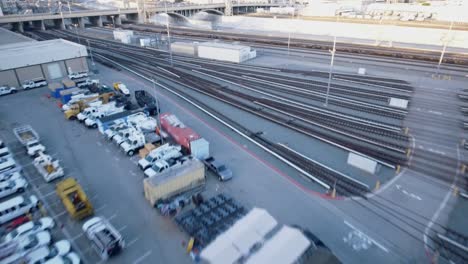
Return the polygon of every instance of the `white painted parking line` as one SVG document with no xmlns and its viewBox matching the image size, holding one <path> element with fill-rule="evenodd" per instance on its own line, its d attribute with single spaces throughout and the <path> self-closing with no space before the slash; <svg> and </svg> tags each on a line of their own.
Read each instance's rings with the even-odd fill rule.
<svg viewBox="0 0 468 264">
<path fill-rule="evenodd" d="M 148 251 L 144 254 L 140 256 L 142 257 L 137 258 L 133 263 L 133 264 L 137 264 L 140 263 L 146 258 L 150 255 L 151 255 L 152 251 L 150 250 Z"/>
<path fill-rule="evenodd" d="M 102 146 L 102 143 L 98 141 L 97 140 L 97 145 L 100 146 Z"/>
<path fill-rule="evenodd" d="M 115 212 L 113 215 L 108 218 L 108 222 L 109 221 L 115 218 L 117 215 Z"/>
<path fill-rule="evenodd" d="M 65 210 L 55 215 L 55 217 L 59 217 L 64 215 L 68 212 Z"/>
<path fill-rule="evenodd" d="M 121 232 L 127 228 L 129 226 L 125 225 L 121 227 L 117 230 L 120 232 Z"/>
<path fill-rule="evenodd" d="M 53 191 L 52 191 L 43 195 L 43 197 L 47 197 L 52 195 L 57 193 L 56 192 L 55 190 Z"/>
<path fill-rule="evenodd" d="M 126 245 L 127 249 L 129 247 L 139 240 L 140 237 L 136 237 L 136 238 L 128 242 Z"/>
<path fill-rule="evenodd" d="M 74 240 L 78 239 L 83 236 L 84 233 L 79 233 L 79 234 L 71 238 L 72 241 L 76 241 Z"/>
<path fill-rule="evenodd" d="M 101 210 L 102 210 L 108 206 L 105 204 L 101 206 L 100 207 L 95 209 L 95 212 L 97 212 Z"/>
</svg>

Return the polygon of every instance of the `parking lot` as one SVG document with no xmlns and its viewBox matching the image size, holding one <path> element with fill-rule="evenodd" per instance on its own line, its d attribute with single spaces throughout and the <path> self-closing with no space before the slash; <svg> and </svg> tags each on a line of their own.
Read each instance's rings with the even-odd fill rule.
<svg viewBox="0 0 468 264">
<path fill-rule="evenodd" d="M 55 192 L 55 182 L 47 183 L 37 174 L 30 158 L 26 156 L 22 147 L 11 132 L 14 127 L 21 124 L 30 124 L 39 134 L 43 143 L 47 148 L 47 152 L 60 161 L 65 170 L 65 177 L 73 177 L 77 179 L 90 199 L 95 209 L 95 214 L 106 218 L 125 236 L 126 248 L 120 255 L 110 259 L 109 263 L 154 263 L 156 258 L 161 263 L 189 263 L 192 259 L 186 254 L 185 245 L 189 237 L 180 230 L 171 218 L 162 216 L 149 205 L 143 194 L 143 172 L 137 167 L 138 155 L 130 158 L 126 155 L 114 144 L 108 141 L 96 130 L 89 129 L 77 121 L 67 121 L 60 110 L 55 99 L 48 98 L 48 88 L 40 88 L 0 98 L 0 135 L 6 143 L 16 153 L 15 158 L 23 165 L 26 176 L 32 186 L 28 191 L 36 194 L 43 201 L 50 215 L 56 219 L 58 226 L 54 240 L 64 237 L 72 241 L 73 250 L 80 254 L 84 263 L 99 263 L 100 259 L 81 230 L 82 221 L 75 221 L 71 219 Z M 192 128 L 210 142 L 210 153 L 232 169 L 234 178 L 228 182 L 222 183 L 216 180 L 214 176 L 207 172 L 206 198 L 218 193 L 225 193 L 236 199 L 248 210 L 254 206 L 265 208 L 283 224 L 296 224 L 307 228 L 316 234 L 327 244 L 336 245 L 335 254 L 343 256 L 357 254 L 343 243 L 342 238 L 350 229 L 341 223 L 346 217 L 330 202 L 314 196 L 289 176 L 295 174 L 292 170 L 261 152 L 232 132 L 161 91 L 154 93 L 159 99 L 162 111 L 174 113 L 188 126 Z M 100 74 L 94 77 L 109 85 L 116 81 L 121 81 L 126 84 L 132 92 L 136 89 L 144 89 L 154 92 L 149 84 L 135 78 L 127 73 L 115 71 L 98 65 Z M 321 211 L 321 218 L 314 217 L 315 213 Z M 329 229 L 331 223 L 340 228 Z M 370 254 L 362 254 L 364 260 Z"/>
</svg>

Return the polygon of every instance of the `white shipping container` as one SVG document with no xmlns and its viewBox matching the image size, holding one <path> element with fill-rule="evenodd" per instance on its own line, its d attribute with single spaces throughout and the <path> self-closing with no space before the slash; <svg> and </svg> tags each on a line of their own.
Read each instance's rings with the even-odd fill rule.
<svg viewBox="0 0 468 264">
<path fill-rule="evenodd" d="M 378 168 L 378 163 L 375 161 L 360 155 L 350 152 L 348 156 L 347 163 L 352 166 L 370 173 L 374 175 Z"/>
<path fill-rule="evenodd" d="M 190 154 L 194 157 L 201 160 L 201 159 L 205 159 L 209 157 L 210 156 L 209 151 L 209 142 L 203 138 L 199 138 L 201 139 L 194 140 L 190 142 Z"/>
<path fill-rule="evenodd" d="M 408 105 L 408 100 L 397 98 L 390 98 L 389 102 L 389 106 L 394 107 L 405 109 L 407 109 Z"/>
<path fill-rule="evenodd" d="M 207 42 L 198 44 L 198 57 L 203 58 L 240 63 L 249 59 L 251 50 L 249 46 L 235 45 L 223 43 L 215 42 Z"/>
<path fill-rule="evenodd" d="M 129 30 L 114 30 L 113 33 L 114 39 L 122 41 L 124 39 L 126 39 L 132 36 L 133 36 L 133 31 Z"/>
<path fill-rule="evenodd" d="M 171 49 L 173 53 L 180 54 L 184 55 L 197 56 L 197 47 L 196 43 L 178 42 L 173 42 L 175 43 L 171 43 Z"/>
</svg>

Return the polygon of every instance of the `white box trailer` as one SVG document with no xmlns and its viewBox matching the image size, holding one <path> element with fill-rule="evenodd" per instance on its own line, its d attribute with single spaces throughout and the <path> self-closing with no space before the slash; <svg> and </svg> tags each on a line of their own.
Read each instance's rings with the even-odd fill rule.
<svg viewBox="0 0 468 264">
<path fill-rule="evenodd" d="M 173 42 L 175 43 L 171 43 L 171 49 L 173 53 L 178 54 L 192 56 L 197 56 L 197 50 L 198 42 Z"/>
<path fill-rule="evenodd" d="M 236 45 L 231 44 L 216 42 L 205 42 L 198 44 L 198 57 L 203 58 L 217 60 L 233 62 L 240 63 L 252 58 L 257 53 L 252 53 L 250 46 Z"/>
<path fill-rule="evenodd" d="M 203 163 L 195 158 L 187 161 L 182 165 L 170 170 L 165 171 L 154 177 L 147 178 L 143 180 L 145 198 L 149 201 L 152 206 L 156 206 L 157 203 L 166 201 L 172 197 L 193 189 L 200 187 L 205 184 L 205 167 Z"/>
</svg>

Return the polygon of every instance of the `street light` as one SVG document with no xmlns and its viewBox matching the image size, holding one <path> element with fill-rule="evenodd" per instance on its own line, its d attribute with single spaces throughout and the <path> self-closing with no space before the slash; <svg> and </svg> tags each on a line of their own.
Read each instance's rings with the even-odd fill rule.
<svg viewBox="0 0 468 264">
<path fill-rule="evenodd" d="M 88 45 L 88 49 L 90 53 L 91 61 L 92 61 L 93 71 L 95 68 L 95 64 L 92 52 L 92 48 L 91 50 L 89 39 L 86 40 Z"/>
<path fill-rule="evenodd" d="M 156 95 L 156 83 L 153 75 L 152 81 L 154 90 L 153 89 L 155 100 L 156 98 L 156 105 L 157 117 L 156 115 L 158 129 L 159 131 L 161 143 L 161 145 L 164 144 L 162 135 L 161 131 L 160 114 L 160 109 L 159 100 L 157 96 Z"/>
<path fill-rule="evenodd" d="M 71 2 L 67 1 L 69 12 L 69 14 L 71 14 L 71 10 L 70 3 Z"/>
<path fill-rule="evenodd" d="M 113 22 L 113 27 L 115 30 L 115 24 L 114 17 L 112 14 L 111 18 Z"/>
<path fill-rule="evenodd" d="M 452 18 L 450 25 L 450 26 L 447 33 L 447 38 L 444 43 L 443 48 L 441 52 L 441 53 L 437 67 L 436 74 L 437 76 L 439 73 L 441 64 L 443 60 L 443 58 L 445 54 L 448 43 L 450 40 L 450 34 L 452 30 L 454 22 L 454 21 Z"/>
<path fill-rule="evenodd" d="M 327 90 L 325 101 L 325 102 L 324 106 L 327 107 L 328 105 L 328 101 L 330 89 L 331 83 L 333 66 L 334 62 L 334 58 L 336 50 L 336 35 L 334 36 L 333 49 L 328 51 L 332 54 L 329 71 L 329 77 L 328 81 Z"/>
<path fill-rule="evenodd" d="M 170 62 L 171 67 L 173 67 L 173 61 L 172 50 L 170 36 L 169 19 L 169 17 L 167 8 L 167 4 L 165 1 L 166 22 L 167 32 L 168 44 L 169 46 Z"/>
<path fill-rule="evenodd" d="M 73 25 L 75 29 L 75 33 L 77 37 L 78 43 L 81 44 L 80 38 L 78 32 L 77 33 L 77 28 L 79 24 L 71 24 Z"/>
</svg>

